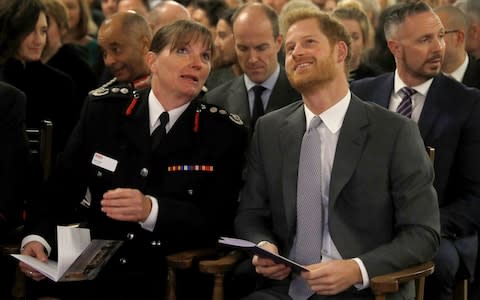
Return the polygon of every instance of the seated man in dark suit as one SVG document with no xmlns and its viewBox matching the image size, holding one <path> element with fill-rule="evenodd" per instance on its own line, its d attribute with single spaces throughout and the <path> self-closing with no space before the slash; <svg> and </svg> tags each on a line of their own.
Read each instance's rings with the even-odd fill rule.
<svg viewBox="0 0 480 300">
<path fill-rule="evenodd" d="M 433 186 L 433 168 L 424 148 L 418 128 L 414 122 L 372 104 L 364 102 L 349 91 L 347 78 L 351 47 L 350 35 L 340 22 L 326 13 L 308 9 L 294 9 L 286 15 L 287 30 L 285 43 L 286 55 L 285 69 L 292 86 L 301 92 L 303 99 L 259 118 L 252 140 L 245 186 L 242 192 L 235 227 L 238 236 L 256 243 L 261 247 L 288 257 L 307 267 L 309 271 L 294 273 L 286 265 L 274 263 L 271 259 L 254 256 L 252 261 L 258 273 L 270 279 L 263 288 L 246 299 L 340 299 L 347 300 L 372 299 L 373 295 L 368 286 L 371 277 L 395 271 L 430 260 L 437 250 L 439 242 L 439 214 L 436 196 Z M 402 286 L 391 299 L 413 299 L 415 291 L 413 282 Z"/>
<path fill-rule="evenodd" d="M 289 85 L 284 69 L 278 62 L 277 55 L 282 46 L 282 37 L 279 32 L 278 17 L 275 11 L 270 7 L 260 3 L 245 4 L 238 9 L 232 17 L 233 29 L 237 59 L 244 73 L 230 81 L 223 84 L 206 93 L 205 98 L 207 102 L 220 106 L 231 112 L 239 115 L 252 132 L 257 118 L 267 112 L 275 110 L 291 103 L 296 100 L 300 99 L 300 95 Z"/>
<path fill-rule="evenodd" d="M 442 6 L 434 10 L 439 17 L 445 29 L 445 54 L 442 66 L 442 72 L 447 75 L 468 86 L 480 88 L 480 62 L 473 57 L 469 56 L 466 51 L 467 25 L 466 15 L 458 8 L 453 6 Z"/>
<path fill-rule="evenodd" d="M 26 98 L 23 92 L 3 82 L 0 82 L 0 136 L 2 143 L 0 150 L 0 189 L 1 193 L 0 200 L 0 243 L 9 241 L 15 237 L 11 235 L 13 229 L 21 224 L 22 210 L 25 196 L 22 190 L 25 190 L 26 184 L 28 149 L 25 133 L 25 112 Z M 14 271 L 13 261 L 9 261 L 10 258 L 4 257 L 0 252 L 0 282 L 2 282 L 0 290 L 0 298 L 7 299 L 10 292 Z"/>
<path fill-rule="evenodd" d="M 401 113 L 417 122 L 425 145 L 435 149 L 435 178 L 434 185 L 438 195 L 442 238 L 439 251 L 435 258 L 435 273 L 427 278 L 426 299 L 437 300 L 450 299 L 453 286 L 457 277 L 472 276 L 477 254 L 477 231 L 480 224 L 480 141 L 480 92 L 476 89 L 466 87 L 457 81 L 440 73 L 445 49 L 445 30 L 439 18 L 427 4 L 420 2 L 393 7 L 385 25 L 385 33 L 389 48 L 395 57 L 397 68 L 395 72 L 352 83 L 351 88 L 354 93 L 363 99 L 375 102 L 388 109 Z"/>
</svg>

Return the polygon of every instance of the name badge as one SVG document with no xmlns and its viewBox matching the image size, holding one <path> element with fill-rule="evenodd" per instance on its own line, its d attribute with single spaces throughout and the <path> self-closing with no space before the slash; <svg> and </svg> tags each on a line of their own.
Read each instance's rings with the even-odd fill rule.
<svg viewBox="0 0 480 300">
<path fill-rule="evenodd" d="M 109 157 L 99 153 L 95 153 L 93 156 L 92 160 L 92 164 L 99 167 L 107 170 L 111 172 L 114 172 L 118 163 L 118 161 Z"/>
</svg>

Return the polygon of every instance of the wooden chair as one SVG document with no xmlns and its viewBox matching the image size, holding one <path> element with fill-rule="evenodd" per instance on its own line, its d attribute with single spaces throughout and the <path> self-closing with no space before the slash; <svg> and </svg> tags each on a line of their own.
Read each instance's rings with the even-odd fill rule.
<svg viewBox="0 0 480 300">
<path fill-rule="evenodd" d="M 423 300 L 425 282 L 425 278 L 433 273 L 434 269 L 434 265 L 431 261 L 426 263 L 396 272 L 374 277 L 370 281 L 370 285 L 376 300 L 385 300 L 387 294 L 394 293 L 399 291 L 400 284 L 415 280 L 416 282 L 416 300 Z"/>
<path fill-rule="evenodd" d="M 42 180 L 45 181 L 50 174 L 52 167 L 52 159 L 53 125 L 51 121 L 46 120 L 42 120 L 39 128 L 28 128 L 26 131 L 31 158 L 34 161 L 38 161 L 42 170 Z M 26 295 L 25 286 L 25 276 L 17 267 L 15 271 L 15 281 L 12 290 L 12 295 L 13 299 L 24 299 Z M 17 242 L 8 242 L 0 244 L 0 252 L 3 257 L 11 254 L 18 254 L 20 251 L 20 244 Z M 23 226 L 21 226 L 16 229 L 18 237 L 22 237 Z"/>
<path fill-rule="evenodd" d="M 42 120 L 39 128 L 30 128 L 26 129 L 29 147 L 32 158 L 39 161 L 42 169 L 43 174 L 43 180 L 47 179 L 51 172 L 52 166 L 52 159 L 53 125 L 51 121 L 47 120 Z"/>
<path fill-rule="evenodd" d="M 238 251 L 232 251 L 224 255 L 220 255 L 216 249 L 212 248 L 186 251 L 167 256 L 168 277 L 167 282 L 166 300 L 176 300 L 176 270 L 185 270 L 195 268 L 200 272 L 212 275 L 214 282 L 212 294 L 212 300 L 224 300 L 224 278 L 227 273 L 232 270 L 239 260 L 244 257 L 242 253 Z"/>
</svg>

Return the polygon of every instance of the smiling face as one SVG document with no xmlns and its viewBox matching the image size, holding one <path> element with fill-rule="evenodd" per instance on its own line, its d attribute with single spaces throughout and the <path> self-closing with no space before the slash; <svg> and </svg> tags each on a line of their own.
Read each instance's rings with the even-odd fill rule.
<svg viewBox="0 0 480 300">
<path fill-rule="evenodd" d="M 173 107 L 178 107 L 188 102 L 199 94 L 207 78 L 211 68 L 211 59 L 212 53 L 206 42 L 200 38 L 196 38 L 177 43 L 177 46 L 172 47 L 172 43 L 167 44 L 159 53 L 149 52 L 147 56 L 148 63 L 152 76 L 152 88 L 157 98 L 165 105 L 162 101 L 169 101 L 169 106 L 174 102 Z"/>
<path fill-rule="evenodd" d="M 116 78 L 121 82 L 130 82 L 148 73 L 148 67 L 145 61 L 145 56 L 148 51 L 149 39 L 146 35 L 140 33 L 132 27 L 125 31 L 122 24 L 123 21 L 121 16 L 127 13 L 121 13 L 113 17 L 110 23 L 103 24 L 98 33 L 98 42 L 103 54 L 105 65 Z"/>
<path fill-rule="evenodd" d="M 285 63 L 285 67 L 288 78 L 292 86 L 302 93 L 314 88 L 321 87 L 330 82 L 336 77 L 339 72 L 343 72 L 343 67 L 338 65 L 335 60 L 336 54 L 336 48 L 331 46 L 327 38 L 320 30 L 317 20 L 311 18 L 299 21 L 293 24 L 287 31 L 285 42 L 286 56 Z"/>
<path fill-rule="evenodd" d="M 17 58 L 24 62 L 35 61 L 40 60 L 42 52 L 46 44 L 48 26 L 47 25 L 47 19 L 45 13 L 41 12 L 39 15 L 37 22 L 32 32 L 29 33 L 22 41 L 18 50 L 17 54 Z"/>
<path fill-rule="evenodd" d="M 426 81 L 440 73 L 445 50 L 444 32 L 444 28 L 438 16 L 433 12 L 428 11 L 406 17 L 404 22 L 398 27 L 397 31 L 388 42 L 388 46 L 395 57 L 397 68 L 401 78 L 409 85 L 415 86 Z"/>
</svg>

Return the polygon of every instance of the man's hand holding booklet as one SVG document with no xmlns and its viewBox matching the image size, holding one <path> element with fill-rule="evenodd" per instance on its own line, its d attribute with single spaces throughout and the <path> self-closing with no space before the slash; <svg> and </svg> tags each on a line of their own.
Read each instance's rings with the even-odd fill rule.
<svg viewBox="0 0 480 300">
<path fill-rule="evenodd" d="M 276 254 L 264 249 L 249 241 L 241 239 L 225 237 L 222 237 L 218 240 L 219 244 L 239 249 L 242 249 L 249 252 L 254 255 L 258 255 L 258 256 L 272 259 L 275 263 L 283 264 L 291 268 L 295 272 L 299 273 L 305 271 L 310 271 L 306 267 L 299 264 L 283 256 Z"/>
</svg>

